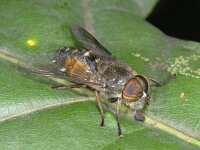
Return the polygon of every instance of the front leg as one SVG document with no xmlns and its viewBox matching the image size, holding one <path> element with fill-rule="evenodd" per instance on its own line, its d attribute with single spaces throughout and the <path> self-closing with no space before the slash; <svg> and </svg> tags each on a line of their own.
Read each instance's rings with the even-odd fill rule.
<svg viewBox="0 0 200 150">
<path fill-rule="evenodd" d="M 50 89 L 55 90 L 64 90 L 76 88 L 82 88 L 86 86 L 79 84 L 75 84 L 73 85 L 64 85 L 66 86 L 62 85 L 50 85 Z"/>
<path fill-rule="evenodd" d="M 168 79 L 164 80 L 161 82 L 158 81 L 152 78 L 148 77 L 147 78 L 148 80 L 154 83 L 155 84 L 150 86 L 162 86 L 170 82 L 175 79 L 176 79 L 176 75 L 170 75 L 172 76 L 168 77 Z"/>
<path fill-rule="evenodd" d="M 101 115 L 101 120 L 102 118 L 101 122 L 100 127 L 104 127 L 104 112 L 103 111 L 101 99 L 98 91 L 95 91 L 96 97 L 96 98 L 98 105 Z"/>
<path fill-rule="evenodd" d="M 117 108 L 116 117 L 118 130 L 118 135 L 119 137 L 123 137 L 123 136 L 120 125 L 119 118 L 119 108 L 121 103 L 120 99 L 117 99 Z"/>
</svg>

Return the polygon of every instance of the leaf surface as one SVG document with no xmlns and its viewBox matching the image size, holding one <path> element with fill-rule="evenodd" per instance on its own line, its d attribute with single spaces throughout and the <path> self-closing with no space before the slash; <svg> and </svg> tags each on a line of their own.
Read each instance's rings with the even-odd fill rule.
<svg viewBox="0 0 200 150">
<path fill-rule="evenodd" d="M 0 56 L 2 61 L 0 61 L 0 127 L 1 138 L 0 142 L 3 149 L 156 149 L 198 149 L 200 146 L 200 134 L 199 101 L 200 75 L 199 71 L 200 63 L 200 44 L 192 41 L 185 41 L 169 37 L 143 19 L 148 15 L 155 5 L 157 1 L 136 0 L 120 1 L 107 0 L 100 1 L 78 0 L 40 1 L 36 0 L 27 2 L 23 0 L 15 1 L 8 1 L 2 0 L 0 7 Z M 76 47 L 80 46 L 72 35 L 69 26 L 75 24 L 85 27 L 90 32 L 114 55 L 123 62 L 128 64 L 141 74 L 160 80 L 165 80 L 170 73 L 177 73 L 177 79 L 163 87 L 151 89 L 151 98 L 150 103 L 145 112 L 146 119 L 145 123 L 139 123 L 133 120 L 133 115 L 131 111 L 123 114 L 120 120 L 123 131 L 125 137 L 120 140 L 117 136 L 117 131 L 115 118 L 110 111 L 106 111 L 106 120 L 104 129 L 99 128 L 100 119 L 100 115 L 93 96 L 89 92 L 85 95 L 68 90 L 64 91 L 50 90 L 49 86 L 52 82 L 42 82 L 22 73 L 17 66 L 18 62 L 15 58 L 19 58 L 28 62 L 38 62 L 41 55 L 46 56 L 49 60 L 49 54 L 64 46 L 71 47 Z"/>
</svg>

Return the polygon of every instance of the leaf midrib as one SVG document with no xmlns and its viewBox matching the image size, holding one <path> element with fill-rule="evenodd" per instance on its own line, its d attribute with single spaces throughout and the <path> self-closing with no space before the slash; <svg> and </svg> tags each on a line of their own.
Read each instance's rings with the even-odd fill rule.
<svg viewBox="0 0 200 150">
<path fill-rule="evenodd" d="M 92 97 L 80 98 L 80 96 L 78 100 L 76 99 L 75 99 L 71 101 L 58 101 L 55 103 L 48 104 L 34 107 L 30 109 L 28 109 L 25 111 L 17 113 L 1 118 L 0 117 L 0 122 L 8 121 L 9 120 L 22 116 L 36 112 L 41 111 L 47 109 L 53 108 L 63 105 L 68 105 L 76 103 L 85 102 L 94 101 L 96 100 Z"/>
</svg>

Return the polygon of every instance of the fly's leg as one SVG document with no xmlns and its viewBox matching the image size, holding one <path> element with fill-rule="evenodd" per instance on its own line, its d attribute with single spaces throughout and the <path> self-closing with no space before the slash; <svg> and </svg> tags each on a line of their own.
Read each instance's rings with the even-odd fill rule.
<svg viewBox="0 0 200 150">
<path fill-rule="evenodd" d="M 176 76 L 174 75 L 165 80 L 161 82 L 158 81 L 152 78 L 148 77 L 146 78 L 151 81 L 156 85 L 154 86 L 162 86 L 170 82 L 176 78 Z"/>
<path fill-rule="evenodd" d="M 120 103 L 120 99 L 118 99 L 117 102 L 117 107 L 116 118 L 117 122 L 118 132 L 119 137 L 123 137 L 120 125 L 119 118 L 119 114 L 120 116 L 119 112 L 119 108 L 121 101 Z"/>
<path fill-rule="evenodd" d="M 71 91 L 78 94 L 78 95 L 83 96 L 87 96 L 85 97 L 89 96 L 85 93 L 81 91 L 79 91 L 80 88 L 84 88 L 87 86 L 79 84 L 74 84 L 76 85 L 70 85 L 64 86 L 60 85 L 52 86 L 49 87 L 50 90 L 64 90 Z"/>
<path fill-rule="evenodd" d="M 69 88 L 65 86 L 61 86 L 59 85 L 57 86 L 58 85 L 53 86 L 55 85 L 50 85 L 50 87 L 49 88 L 53 90 L 65 90 Z"/>
<path fill-rule="evenodd" d="M 59 86 L 55 85 L 57 86 L 52 86 L 51 84 L 50 89 L 57 90 L 63 90 L 77 88 L 82 88 L 85 86 L 78 84 L 76 84 L 74 85 L 63 86 L 61 85 L 62 86 L 58 85 Z"/>
<path fill-rule="evenodd" d="M 101 120 L 102 118 L 101 122 L 100 127 L 104 127 L 104 112 L 103 112 L 101 99 L 98 91 L 95 91 L 96 97 L 96 98 L 98 105 L 101 115 Z"/>
</svg>

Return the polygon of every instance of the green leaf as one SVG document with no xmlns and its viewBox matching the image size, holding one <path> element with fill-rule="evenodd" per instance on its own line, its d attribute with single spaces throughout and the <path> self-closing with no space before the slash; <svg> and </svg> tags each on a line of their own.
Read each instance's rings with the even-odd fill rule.
<svg viewBox="0 0 200 150">
<path fill-rule="evenodd" d="M 145 21 L 144 19 L 150 12 L 158 0 L 129 0 L 125 1 L 117 0 L 104 0 L 100 1 L 94 0 L 61 0 L 57 1 L 49 0 L 40 1 L 36 0 L 27 2 L 23 0 L 15 1 L 10 1 L 2 0 L 0 7 L 0 59 L 0 102 L 0 144 L 2 149 L 199 149 L 200 145 L 200 122 L 199 116 L 200 110 L 198 105 L 199 99 L 200 77 L 199 64 L 200 56 L 200 44 L 192 41 L 185 41 L 169 37 L 164 34 L 156 28 Z M 44 82 L 24 74 L 19 70 L 18 65 L 22 61 L 38 63 L 40 56 L 45 56 L 47 57 L 61 47 L 66 46 L 78 47 L 77 41 L 72 37 L 69 26 L 73 24 L 77 24 L 82 26 L 90 32 L 121 61 L 128 64 L 141 74 L 160 80 L 165 80 L 170 73 L 177 73 L 177 79 L 162 87 L 158 88 L 151 88 L 151 100 L 145 111 L 146 120 L 143 124 L 133 120 L 133 114 L 132 110 L 123 112 L 120 121 L 125 138 L 117 138 L 117 132 L 116 121 L 112 111 L 106 110 L 105 119 L 105 129 L 99 128 L 100 118 L 100 114 L 96 105 L 94 96 L 91 95 L 92 92 L 82 88 L 81 91 L 58 91 L 49 89 L 49 85 L 53 83 L 51 79 Z"/>
</svg>

